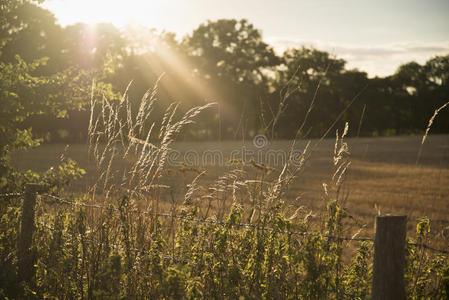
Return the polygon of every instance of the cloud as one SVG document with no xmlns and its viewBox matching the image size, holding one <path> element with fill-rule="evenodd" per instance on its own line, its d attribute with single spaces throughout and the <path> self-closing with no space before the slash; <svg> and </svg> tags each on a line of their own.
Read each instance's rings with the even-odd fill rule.
<svg viewBox="0 0 449 300">
<path fill-rule="evenodd" d="M 449 42 L 439 42 L 433 43 L 419 42 L 408 42 L 368 46 L 362 45 L 346 44 L 342 44 L 319 41 L 310 41 L 294 39 L 276 38 L 268 38 L 267 40 L 275 49 L 279 54 L 287 49 L 304 46 L 326 51 L 334 55 L 347 61 L 347 68 L 356 68 L 366 72 L 371 76 L 384 76 L 393 74 L 400 65 L 411 61 L 415 61 L 422 64 L 432 57 L 439 55 L 444 55 L 449 54 Z"/>
</svg>

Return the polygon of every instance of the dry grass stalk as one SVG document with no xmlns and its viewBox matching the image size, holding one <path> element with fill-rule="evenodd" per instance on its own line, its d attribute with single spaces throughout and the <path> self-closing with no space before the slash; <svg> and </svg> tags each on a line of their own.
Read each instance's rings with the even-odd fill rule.
<svg viewBox="0 0 449 300">
<path fill-rule="evenodd" d="M 202 172 L 194 178 L 190 185 L 188 185 L 188 189 L 184 197 L 184 205 L 189 205 L 194 193 L 199 189 L 198 184 L 200 177 L 201 177 L 207 172 L 205 171 Z"/>
<path fill-rule="evenodd" d="M 442 110 L 449 105 L 449 102 L 447 102 L 434 111 L 434 113 L 430 119 L 429 120 L 428 125 L 422 139 L 415 164 L 418 165 L 422 152 L 423 146 L 425 142 L 430 131 L 430 129 L 435 119 L 441 110 Z"/>
<path fill-rule="evenodd" d="M 134 198 L 143 198 L 151 191 L 157 197 L 159 190 L 167 186 L 160 183 L 162 172 L 166 166 L 171 144 L 186 125 L 194 123 L 194 119 L 204 110 L 209 108 L 215 103 L 210 103 L 203 106 L 193 108 L 188 111 L 177 121 L 175 119 L 179 103 L 173 103 L 167 108 L 160 124 L 150 120 L 154 105 L 157 100 L 157 84 L 142 97 L 137 113 L 133 113 L 132 104 L 129 100 L 128 93 L 131 83 L 130 83 L 120 101 L 110 101 L 104 97 L 99 104 L 92 96 L 91 103 L 91 118 L 89 122 L 89 153 L 93 157 L 100 175 L 97 180 L 96 187 L 101 183 L 105 195 L 109 196 L 120 190 L 128 190 Z M 124 161 L 132 162 L 131 167 L 121 173 L 111 171 L 117 165 Z M 153 134 L 154 128 L 160 128 L 156 138 Z"/>
</svg>

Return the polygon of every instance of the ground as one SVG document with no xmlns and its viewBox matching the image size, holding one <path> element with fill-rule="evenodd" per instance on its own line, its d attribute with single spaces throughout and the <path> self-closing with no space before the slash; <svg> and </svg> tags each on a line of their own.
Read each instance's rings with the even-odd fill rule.
<svg viewBox="0 0 449 300">
<path fill-rule="evenodd" d="M 345 183 L 345 192 L 348 192 L 344 205 L 359 225 L 366 225 L 365 235 L 371 235 L 375 217 L 378 213 L 385 214 L 404 214 L 408 216 L 408 233 L 413 234 L 413 229 L 419 217 L 426 216 L 431 219 L 435 234 L 448 234 L 449 230 L 449 135 L 432 135 L 425 141 L 418 165 L 416 163 L 421 141 L 421 136 L 380 137 L 372 138 L 348 138 L 351 164 Z M 224 141 L 222 142 L 200 142 L 196 143 L 178 142 L 172 146 L 178 152 L 173 157 L 177 159 L 186 158 L 190 164 L 194 163 L 197 170 L 208 170 L 201 183 L 205 185 L 209 184 L 227 171 L 232 170 L 233 166 L 227 164 L 232 153 L 239 155 L 244 151 L 248 153 L 247 162 L 253 159 L 257 162 L 261 162 L 267 150 L 276 149 L 277 161 L 270 160 L 270 164 L 275 168 L 266 178 L 278 176 L 281 167 L 282 151 L 289 149 L 291 141 L 275 141 L 262 148 L 255 148 L 252 141 L 242 142 Z M 323 183 L 329 182 L 334 170 L 332 158 L 335 139 L 326 139 L 322 141 L 311 140 L 313 152 L 305 167 L 291 187 L 286 197 L 287 203 L 292 209 L 301 206 L 318 214 L 323 210 L 325 204 L 323 189 Z M 77 161 L 81 167 L 87 170 L 87 176 L 67 189 L 67 193 L 78 193 L 88 191 L 87 187 L 94 182 L 96 174 L 94 161 L 88 159 L 87 146 L 78 144 L 68 146 L 61 144 L 49 144 L 24 152 L 13 153 L 12 164 L 21 169 L 44 170 L 58 163 L 62 154 Z M 197 174 L 193 171 L 178 171 L 184 167 L 170 163 L 168 168 L 178 170 L 165 176 L 165 184 L 171 187 L 171 191 L 161 198 L 167 201 L 173 196 L 183 199 L 186 187 Z M 299 152 L 304 149 L 306 141 L 299 141 L 296 146 Z M 258 157 L 259 151 L 263 156 Z"/>
</svg>

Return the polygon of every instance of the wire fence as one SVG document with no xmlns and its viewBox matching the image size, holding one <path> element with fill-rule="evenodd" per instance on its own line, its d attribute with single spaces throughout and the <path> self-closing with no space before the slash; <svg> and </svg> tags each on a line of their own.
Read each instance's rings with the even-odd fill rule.
<svg viewBox="0 0 449 300">
<path fill-rule="evenodd" d="M 346 237 L 301 231 L 285 231 L 249 223 L 237 223 L 236 226 L 253 228 L 259 230 L 277 233 L 302 236 L 318 236 L 320 235 L 325 238 L 346 241 L 370 242 L 374 242 L 373 238 Z M 226 222 L 210 219 L 202 219 L 181 215 L 177 215 L 169 213 L 160 213 L 144 211 L 135 209 L 130 212 L 159 217 L 164 217 L 200 223 L 214 224 L 220 226 L 225 226 Z M 109 207 L 95 204 L 80 203 L 67 200 L 51 194 L 40 194 L 47 203 L 50 199 L 61 204 L 102 210 L 111 209 L 118 211 L 120 209 L 110 206 Z M 438 249 L 423 243 L 408 242 L 408 245 L 419 247 L 435 252 L 443 254 L 449 254 L 449 250 Z M 0 198 L 5 198 L 9 199 L 23 196 L 26 193 L 22 192 L 23 193 L 8 193 L 0 194 Z"/>
<path fill-rule="evenodd" d="M 186 263 L 197 264 L 195 261 L 178 257 L 173 255 L 163 254 L 160 256 L 165 259 L 169 259 L 178 262 Z M 86 239 L 84 241 L 90 244 L 93 244 L 100 247 L 103 246 L 108 246 L 112 248 L 113 249 L 120 249 L 120 245 L 119 245 L 112 243 L 108 243 L 107 245 L 104 243 L 99 243 L 92 240 Z M 51 231 L 56 231 L 56 229 L 45 222 L 40 221 L 37 223 L 41 226 L 46 228 Z M 140 249 L 134 248 L 130 248 L 130 251 L 138 253 L 149 253 L 149 251 L 147 251 Z"/>
<path fill-rule="evenodd" d="M 3 193 L 5 194 L 0 194 L 0 197 L 5 199 L 9 199 L 19 197 L 24 195 L 24 193 Z"/>
<path fill-rule="evenodd" d="M 221 226 L 225 226 L 226 222 L 210 219 L 203 219 L 190 217 L 181 215 L 177 215 L 168 213 L 159 213 L 137 210 L 132 210 L 131 212 L 154 216 L 159 217 L 164 217 L 177 219 L 195 222 L 200 223 L 206 223 L 213 224 Z M 309 236 L 316 236 L 320 233 L 313 233 L 305 231 L 287 231 L 266 227 L 261 226 L 256 224 L 246 223 L 237 223 L 236 226 L 253 228 L 259 230 L 292 235 Z M 79 203 L 71 201 L 65 200 L 56 196 L 49 194 L 40 195 L 46 197 L 63 204 L 88 208 L 101 209 L 112 209 L 109 207 L 89 204 Z M 372 242 L 375 241 L 371 238 L 343 237 L 336 236 L 332 235 L 320 235 L 326 238 L 333 239 L 349 241 L 367 241 Z M 117 208 L 111 208 L 117 211 Z"/>
<path fill-rule="evenodd" d="M 422 243 L 418 243 L 408 242 L 408 245 L 419 247 L 421 247 L 430 250 L 434 252 L 436 252 L 444 254 L 449 254 L 449 251 L 447 250 L 445 250 L 434 248 L 426 244 Z"/>
</svg>

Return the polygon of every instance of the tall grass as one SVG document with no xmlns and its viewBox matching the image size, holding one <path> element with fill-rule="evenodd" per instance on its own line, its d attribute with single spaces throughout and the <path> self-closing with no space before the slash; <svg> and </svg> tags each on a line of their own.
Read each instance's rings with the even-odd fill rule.
<svg viewBox="0 0 449 300">
<path fill-rule="evenodd" d="M 157 98 L 157 86 L 146 93 L 136 109 L 126 94 L 118 102 L 92 100 L 89 128 L 89 153 L 99 172 L 96 182 L 84 198 L 72 200 L 79 203 L 102 203 L 97 206 L 69 205 L 57 199 L 49 204 L 49 197 L 42 197 L 37 209 L 38 223 L 33 250 L 37 258 L 35 285 L 0 289 L 0 295 L 27 298 L 122 298 L 129 299 L 142 298 L 233 299 L 237 298 L 260 299 L 365 299 L 371 296 L 372 242 L 359 240 L 344 242 L 344 237 L 355 237 L 361 234 L 362 228 L 354 228 L 354 221 L 345 205 L 348 194 L 344 181 L 350 166 L 350 150 L 346 141 L 349 124 L 336 133 L 332 162 L 335 170 L 323 184 L 323 198 L 327 204 L 327 211 L 312 223 L 313 212 L 302 205 L 287 205 L 286 193 L 303 170 L 312 150 L 308 142 L 298 158 L 293 159 L 293 144 L 290 149 L 289 158 L 279 170 L 256 162 L 236 161 L 230 170 L 209 184 L 203 181 L 206 170 L 199 170 L 180 198 L 170 192 L 166 179 L 173 175 L 167 162 L 170 148 L 178 135 L 204 110 L 211 108 L 214 103 L 193 108 L 181 115 L 178 102 L 169 105 L 160 121 L 152 120 L 152 114 Z M 446 256 L 432 256 L 421 247 L 412 245 L 408 249 L 407 282 L 409 298 L 443 298 L 448 296 L 449 263 Z M 20 209 L 15 207 L 2 216 L 0 225 L 2 229 L 0 255 L 2 262 L 16 256 L 4 247 L 17 237 L 17 230 L 12 224 L 17 221 Z M 426 241 L 430 228 L 430 222 L 424 218 L 417 226 L 418 243 Z M 164 191 L 170 194 L 170 203 L 161 203 Z M 116 168 L 124 160 L 130 162 L 130 168 Z"/>
<path fill-rule="evenodd" d="M 433 123 L 439 112 L 445 108 L 449 105 L 449 102 L 447 102 L 441 106 L 434 111 L 434 113 L 431 118 L 430 118 L 424 134 L 422 138 L 421 142 L 417 156 L 416 163 L 417 166 L 418 164 L 422 154 L 422 150 L 425 142 L 429 133 Z"/>
</svg>

